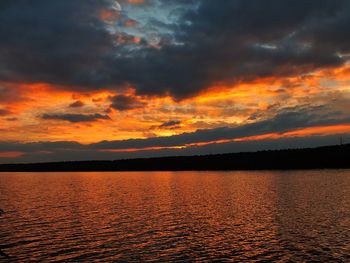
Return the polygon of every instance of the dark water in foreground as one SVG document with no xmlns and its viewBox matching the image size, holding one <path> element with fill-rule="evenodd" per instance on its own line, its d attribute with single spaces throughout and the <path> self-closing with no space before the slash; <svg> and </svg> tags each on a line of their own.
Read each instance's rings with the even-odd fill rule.
<svg viewBox="0 0 350 263">
<path fill-rule="evenodd" d="M 350 262 L 350 171 L 334 171 L 264 172 L 191 172 L 103 173 L 0 173 L 0 207 L 9 212 L 0 218 L 0 245 L 5 252 L 13 256 L 13 262 L 60 262 L 164 261 L 185 261 L 218 259 L 232 261 L 307 261 L 318 260 L 326 262 Z"/>
</svg>

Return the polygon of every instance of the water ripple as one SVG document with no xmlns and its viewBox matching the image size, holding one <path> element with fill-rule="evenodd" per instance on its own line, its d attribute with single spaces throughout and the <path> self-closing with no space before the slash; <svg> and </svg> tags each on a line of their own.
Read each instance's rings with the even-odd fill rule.
<svg viewBox="0 0 350 263">
<path fill-rule="evenodd" d="M 213 261 L 228 262 L 236 261 L 263 262 L 297 262 L 301 261 L 346 262 L 350 261 L 350 179 L 350 171 L 335 171 L 281 172 L 186 172 L 136 173 L 22 173 L 14 174 L 0 173 L 0 206 L 8 212 L 0 219 L 0 248 L 13 257 L 8 262 L 109 262 L 122 261 L 133 262 L 148 261 L 184 262 L 198 261 L 209 262 Z"/>
</svg>

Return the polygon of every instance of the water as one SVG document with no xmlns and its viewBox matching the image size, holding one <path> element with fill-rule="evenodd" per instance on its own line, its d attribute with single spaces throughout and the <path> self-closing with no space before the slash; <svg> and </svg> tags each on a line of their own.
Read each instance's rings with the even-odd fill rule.
<svg viewBox="0 0 350 263">
<path fill-rule="evenodd" d="M 9 262 L 78 262 L 149 261 L 209 261 L 216 259 L 231 261 L 299 261 L 350 262 L 350 170 L 331 171 L 263 172 L 155 172 L 139 173 L 0 173 L 0 207 L 8 212 L 0 218 L 0 242 L 2 250 L 13 257 Z"/>
</svg>

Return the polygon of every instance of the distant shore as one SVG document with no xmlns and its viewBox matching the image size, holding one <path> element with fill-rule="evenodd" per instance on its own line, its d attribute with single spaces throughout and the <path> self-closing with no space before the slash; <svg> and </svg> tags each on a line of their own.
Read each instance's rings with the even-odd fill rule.
<svg viewBox="0 0 350 263">
<path fill-rule="evenodd" d="M 309 169 L 341 169 L 350 168 L 350 144 L 345 145 L 331 146 L 327 146 L 315 148 L 275 150 L 267 151 L 221 154 L 197 156 L 189 156 L 167 157 L 104 161 L 87 161 L 67 162 L 45 163 L 19 164 L 4 164 L 0 165 L 0 172 L 57 172 L 102 171 L 186 171 L 241 170 L 286 170 Z"/>
</svg>

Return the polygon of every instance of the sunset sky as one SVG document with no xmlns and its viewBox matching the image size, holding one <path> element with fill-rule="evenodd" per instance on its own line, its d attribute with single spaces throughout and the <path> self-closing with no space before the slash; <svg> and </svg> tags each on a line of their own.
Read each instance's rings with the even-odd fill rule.
<svg viewBox="0 0 350 263">
<path fill-rule="evenodd" d="M 346 143 L 350 138 L 350 1 L 332 0 L 122 0 L 61 0 L 57 1 L 39 0 L 0 0 L 0 163 L 132 158 L 138 157 L 204 154 L 319 146 L 339 143 L 340 136 Z"/>
</svg>

